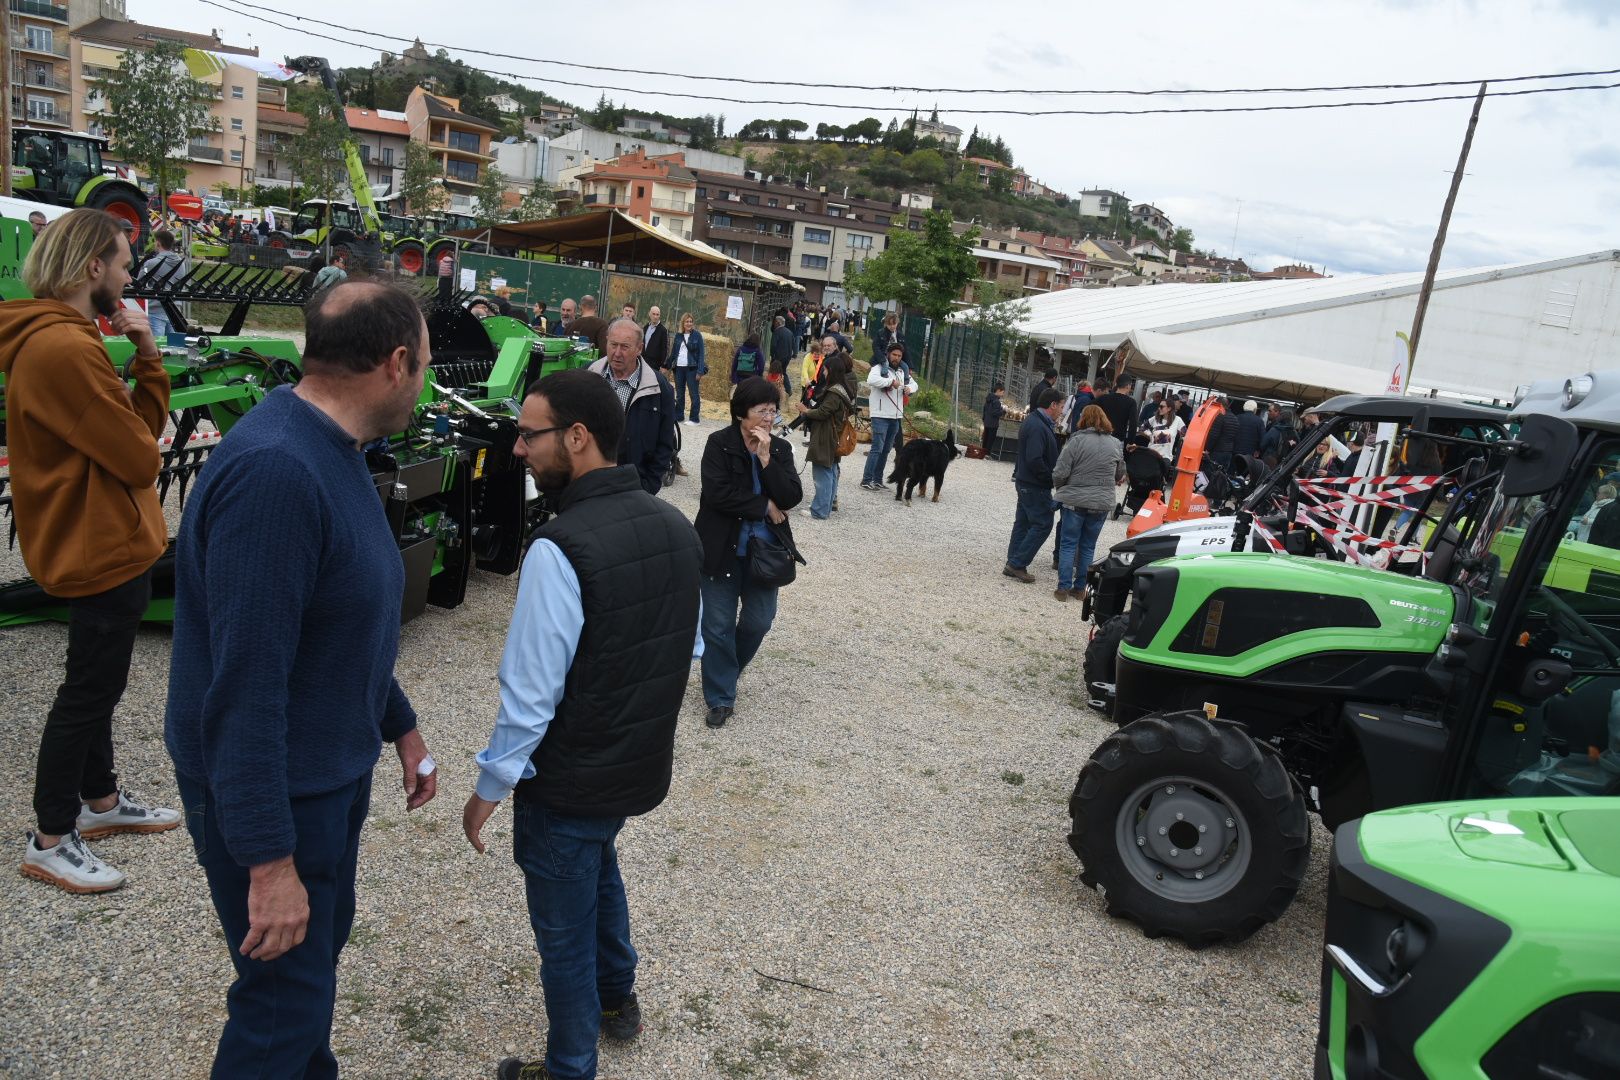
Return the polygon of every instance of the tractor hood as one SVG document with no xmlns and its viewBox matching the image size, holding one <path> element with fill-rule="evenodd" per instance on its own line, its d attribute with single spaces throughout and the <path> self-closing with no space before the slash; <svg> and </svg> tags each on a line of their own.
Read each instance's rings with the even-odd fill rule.
<svg viewBox="0 0 1620 1080">
<path fill-rule="evenodd" d="M 1499 917 L 1512 913 L 1516 922 L 1528 912 L 1545 910 L 1549 924 L 1564 928 L 1612 925 L 1614 911 L 1620 911 L 1620 798 L 1565 797 L 1544 799 L 1503 799 L 1411 806 L 1367 815 L 1358 831 L 1361 850 L 1370 864 Z"/>
<path fill-rule="evenodd" d="M 1135 600 L 1120 655 L 1139 662 L 1238 679 L 1287 664 L 1371 654 L 1433 654 L 1453 619 L 1455 601 L 1451 589 L 1437 583 L 1340 563 L 1265 554 L 1227 553 L 1175 557 L 1140 569 L 1133 585 Z"/>
</svg>

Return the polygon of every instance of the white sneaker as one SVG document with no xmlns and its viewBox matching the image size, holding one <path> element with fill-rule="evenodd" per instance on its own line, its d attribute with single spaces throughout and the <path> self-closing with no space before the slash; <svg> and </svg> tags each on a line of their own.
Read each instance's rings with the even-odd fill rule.
<svg viewBox="0 0 1620 1080">
<path fill-rule="evenodd" d="M 35 845 L 35 833 L 29 830 L 26 851 L 20 870 L 23 875 L 48 883 L 74 894 L 90 894 L 115 890 L 124 884 L 125 875 L 102 861 L 90 850 L 77 830 L 62 837 L 53 848 L 41 850 Z"/>
<path fill-rule="evenodd" d="M 94 812 L 87 804 L 81 804 L 81 811 L 76 822 L 78 832 L 86 841 L 124 833 L 154 833 L 176 828 L 181 822 L 181 815 L 173 809 L 146 806 L 122 789 L 118 794 L 118 802 L 107 812 Z"/>
</svg>

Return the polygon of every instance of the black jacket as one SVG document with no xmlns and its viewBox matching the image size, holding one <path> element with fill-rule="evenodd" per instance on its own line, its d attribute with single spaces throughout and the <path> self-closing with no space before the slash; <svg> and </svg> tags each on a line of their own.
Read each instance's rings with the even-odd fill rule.
<svg viewBox="0 0 1620 1080">
<path fill-rule="evenodd" d="M 1095 403 L 1102 409 L 1112 425 L 1113 435 L 1123 443 L 1140 428 L 1135 422 L 1138 412 L 1138 406 L 1134 399 L 1126 394 L 1115 391 L 1099 397 Z"/>
<path fill-rule="evenodd" d="M 653 368 L 644 357 L 639 368 L 639 382 L 625 413 L 625 425 L 619 448 L 618 463 L 634 465 L 641 477 L 643 489 L 653 495 L 662 490 L 664 476 L 671 464 L 675 451 L 675 424 L 677 419 L 673 386 L 664 376 Z M 604 358 L 591 364 L 589 370 L 608 379 L 608 361 Z"/>
<path fill-rule="evenodd" d="M 1000 420 L 1005 412 L 1005 408 L 1000 398 L 993 392 L 987 396 L 982 412 L 983 426 L 989 433 L 990 437 L 995 437 Z"/>
<path fill-rule="evenodd" d="M 653 328 L 650 335 L 646 337 L 642 355 L 654 368 L 668 368 L 670 345 L 667 328 L 661 322 Z"/>
<path fill-rule="evenodd" d="M 1013 477 L 1016 485 L 1052 489 L 1053 471 L 1059 454 L 1053 422 L 1043 411 L 1031 410 L 1020 427 L 1018 450 Z"/>
<path fill-rule="evenodd" d="M 1044 391 L 1055 388 L 1054 384 L 1047 382 L 1044 378 L 1036 381 L 1030 392 L 1028 406 L 1031 410 L 1038 408 L 1038 398 Z"/>
<path fill-rule="evenodd" d="M 797 347 L 798 337 L 791 329 L 784 325 L 773 329 L 770 347 L 770 359 L 774 362 L 779 362 L 785 366 L 792 360 Z"/>
<path fill-rule="evenodd" d="M 619 818 L 648 812 L 665 800 L 671 781 L 675 727 L 687 686 L 698 625 L 701 544 L 682 512 L 640 490 L 638 476 L 628 466 L 592 471 L 570 484 L 560 495 L 559 512 L 537 534 L 557 544 L 579 578 L 584 624 L 556 713 L 531 758 L 536 775 L 517 784 L 515 796 L 566 815 Z"/>
<path fill-rule="evenodd" d="M 784 439 L 772 437 L 770 465 L 761 470 L 761 494 L 753 493 L 751 460 L 736 421 L 710 436 L 702 455 L 700 504 L 695 523 L 703 548 L 703 573 L 713 576 L 727 575 L 736 569 L 738 559 L 736 551 L 742 520 L 765 521 L 768 500 L 785 513 L 802 502 L 803 492 L 790 444 Z M 791 539 L 791 524 L 789 520 L 778 527 Z"/>
<path fill-rule="evenodd" d="M 1240 456 L 1254 456 L 1259 453 L 1265 434 L 1265 424 L 1257 414 L 1246 412 L 1236 415 L 1233 453 Z"/>
<path fill-rule="evenodd" d="M 1226 411 L 1216 418 L 1210 426 L 1206 445 L 1206 453 L 1233 453 L 1236 445 L 1238 424 L 1237 419 L 1230 411 Z"/>
</svg>

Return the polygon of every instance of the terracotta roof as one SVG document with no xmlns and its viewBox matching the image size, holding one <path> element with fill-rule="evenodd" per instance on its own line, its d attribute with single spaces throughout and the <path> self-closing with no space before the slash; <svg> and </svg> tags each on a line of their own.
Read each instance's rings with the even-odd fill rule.
<svg viewBox="0 0 1620 1080">
<path fill-rule="evenodd" d="M 293 111 L 266 107 L 258 107 L 257 112 L 257 121 L 260 126 L 267 125 L 276 125 L 303 129 L 307 127 L 307 118 L 301 114 Z"/>
<path fill-rule="evenodd" d="M 223 53 L 258 56 L 258 49 L 227 45 L 213 36 L 165 28 L 129 21 L 100 18 L 71 31 L 72 36 L 90 39 L 103 43 L 128 47 L 146 48 L 162 40 L 173 40 L 190 47 Z"/>
<path fill-rule="evenodd" d="M 429 116 L 439 119 L 451 120 L 469 126 L 473 126 L 492 131 L 499 131 L 498 126 L 475 116 L 463 112 L 453 107 L 446 101 L 430 93 L 424 92 L 424 100 Z"/>
<path fill-rule="evenodd" d="M 380 111 L 346 107 L 345 112 L 347 123 L 352 130 L 399 136 L 403 138 L 409 138 L 409 125 L 400 113 L 396 119 L 394 114 L 385 115 Z"/>
</svg>

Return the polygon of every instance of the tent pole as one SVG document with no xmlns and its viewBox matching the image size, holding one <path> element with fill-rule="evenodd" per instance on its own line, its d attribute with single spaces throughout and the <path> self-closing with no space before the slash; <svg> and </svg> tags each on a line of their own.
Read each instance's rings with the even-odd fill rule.
<svg viewBox="0 0 1620 1080">
<path fill-rule="evenodd" d="M 607 302 L 606 293 L 607 281 L 606 283 L 607 267 L 611 251 L 614 218 L 617 212 L 610 210 L 607 237 L 604 249 L 600 272 L 601 284 L 599 288 L 599 300 L 604 306 Z"/>
</svg>

